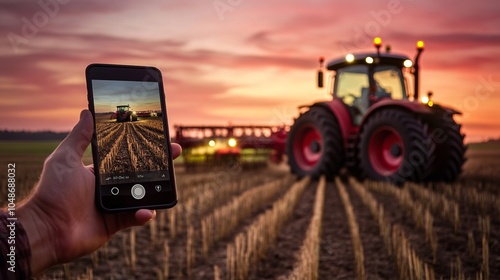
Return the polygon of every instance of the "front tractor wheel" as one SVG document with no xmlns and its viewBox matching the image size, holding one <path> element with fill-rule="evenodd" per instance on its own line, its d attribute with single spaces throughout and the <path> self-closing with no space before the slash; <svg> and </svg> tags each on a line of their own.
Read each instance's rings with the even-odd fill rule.
<svg viewBox="0 0 500 280">
<path fill-rule="evenodd" d="M 339 126 L 333 115 L 325 109 L 314 107 L 300 116 L 293 125 L 288 135 L 286 146 L 286 151 L 288 158 L 288 162 L 292 172 L 296 174 L 300 177 L 307 176 L 314 178 L 318 178 L 322 175 L 326 175 L 327 179 L 333 179 L 343 165 L 344 158 L 344 154 L 341 135 Z"/>
<path fill-rule="evenodd" d="M 413 181 L 422 181 L 429 172 L 433 162 L 433 153 L 435 146 L 431 138 L 428 133 L 427 125 L 423 123 L 415 116 L 407 112 L 391 109 L 387 109 L 376 113 L 368 119 L 366 123 L 362 128 L 359 145 L 359 160 L 363 173 L 369 178 L 377 180 L 385 180 L 393 183 L 400 184 L 408 180 Z"/>
</svg>

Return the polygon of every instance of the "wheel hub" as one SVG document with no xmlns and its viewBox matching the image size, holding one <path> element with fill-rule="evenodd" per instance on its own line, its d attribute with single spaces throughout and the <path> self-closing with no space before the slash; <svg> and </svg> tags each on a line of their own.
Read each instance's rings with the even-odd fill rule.
<svg viewBox="0 0 500 280">
<path fill-rule="evenodd" d="M 376 129 L 373 133 L 370 138 L 368 150 L 369 152 L 369 158 L 372 166 L 375 171 L 382 176 L 389 176 L 395 173 L 403 163 L 404 146 L 402 138 L 397 130 L 389 126 L 383 126 Z"/>
<path fill-rule="evenodd" d="M 399 157 L 401 154 L 401 150 L 402 152 L 401 146 L 398 144 L 396 143 L 391 146 L 390 151 L 391 155 L 395 157 Z"/>
<path fill-rule="evenodd" d="M 321 134 L 315 125 L 311 124 L 307 124 L 297 131 L 296 137 L 294 140 L 294 156 L 297 162 L 301 169 L 306 170 L 310 170 L 314 169 L 317 165 L 321 157 L 322 153 L 322 144 L 323 140 Z"/>
<path fill-rule="evenodd" d="M 310 149 L 312 153 L 318 153 L 320 150 L 320 143 L 319 145 L 318 141 L 312 141 L 310 145 Z"/>
</svg>

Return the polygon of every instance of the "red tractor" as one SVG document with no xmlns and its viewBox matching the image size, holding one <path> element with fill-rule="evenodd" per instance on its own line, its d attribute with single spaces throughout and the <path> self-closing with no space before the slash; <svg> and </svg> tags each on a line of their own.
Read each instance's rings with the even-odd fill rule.
<svg viewBox="0 0 500 280">
<path fill-rule="evenodd" d="M 327 63 L 326 68 L 335 72 L 332 81 L 332 100 L 299 107 L 303 110 L 292 126 L 287 138 L 286 151 L 291 171 L 299 176 L 311 175 L 314 179 L 324 174 L 329 179 L 334 178 L 344 166 L 354 176 L 379 180 L 385 180 L 398 184 L 408 181 L 422 182 L 427 181 L 453 181 L 460 175 L 465 156 L 464 135 L 460 132 L 461 126 L 454 121 L 453 116 L 461 113 L 455 110 L 432 102 L 430 95 L 419 100 L 419 58 L 424 48 L 423 40 L 417 43 L 417 54 L 414 61 L 403 55 L 389 53 L 389 47 L 386 53 L 380 53 L 381 40 L 377 37 L 374 41 L 377 53 L 350 54 Z M 323 87 L 323 65 L 324 59 L 320 57 L 320 68 L 318 72 L 318 87 Z M 408 74 L 414 75 L 414 94 L 410 99 Z"/>
<path fill-rule="evenodd" d="M 132 110 L 128 104 L 126 105 L 119 105 L 117 106 L 116 115 L 116 121 L 119 122 L 137 121 L 138 117 L 135 111 Z"/>
</svg>

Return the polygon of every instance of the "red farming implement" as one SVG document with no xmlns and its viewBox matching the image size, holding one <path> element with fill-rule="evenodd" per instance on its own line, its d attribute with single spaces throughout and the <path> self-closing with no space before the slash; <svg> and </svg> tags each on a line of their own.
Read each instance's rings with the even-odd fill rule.
<svg viewBox="0 0 500 280">
<path fill-rule="evenodd" d="M 266 166 L 269 161 L 277 164 L 282 161 L 285 150 L 285 144 L 287 135 L 288 127 L 282 126 L 238 125 L 229 125 L 227 126 L 175 126 L 175 142 L 179 143 L 183 148 L 182 156 L 186 170 L 205 169 L 217 166 L 232 166 L 236 164 L 245 167 L 257 167 Z"/>
</svg>

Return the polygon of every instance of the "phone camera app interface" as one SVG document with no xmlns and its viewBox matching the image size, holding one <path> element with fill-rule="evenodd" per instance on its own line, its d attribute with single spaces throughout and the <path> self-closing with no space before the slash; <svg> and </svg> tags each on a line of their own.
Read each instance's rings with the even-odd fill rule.
<svg viewBox="0 0 500 280">
<path fill-rule="evenodd" d="M 99 80 L 92 80 L 92 86 L 94 98 L 94 105 L 99 163 L 99 172 L 101 185 L 119 184 L 123 183 L 138 182 L 165 181 L 169 179 L 168 166 L 168 158 L 161 106 L 159 86 L 158 82 Z"/>
</svg>

